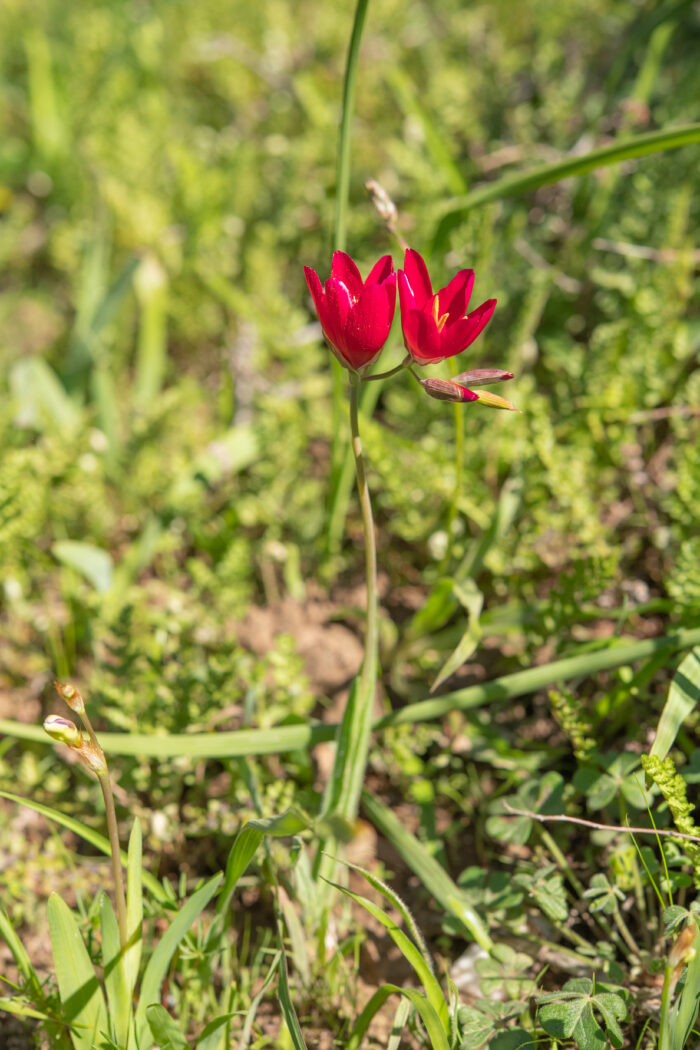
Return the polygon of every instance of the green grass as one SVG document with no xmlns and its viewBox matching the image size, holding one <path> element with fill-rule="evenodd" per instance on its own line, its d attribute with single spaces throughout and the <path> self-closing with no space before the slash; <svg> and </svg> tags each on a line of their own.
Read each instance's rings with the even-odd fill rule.
<svg viewBox="0 0 700 1050">
<path fill-rule="evenodd" d="M 475 302 L 498 298 L 493 321 L 459 367 L 500 367 L 516 373 L 509 393 L 522 415 L 432 402 L 406 374 L 366 388 L 362 429 L 379 542 L 381 707 L 375 711 L 364 817 L 380 831 L 369 866 L 409 905 L 443 976 L 464 952 L 469 935 L 459 909 L 478 915 L 498 951 L 480 964 L 484 1000 L 501 981 L 507 1003 L 448 1002 L 433 1035 L 460 1047 L 556 1030 L 573 1002 L 601 1029 L 606 994 L 630 1044 L 644 1046 L 641 971 L 668 968 L 659 901 L 694 906 L 696 871 L 678 843 L 638 840 L 504 815 L 503 800 L 546 814 L 552 784 L 559 809 L 603 823 L 672 826 L 672 812 L 654 787 L 643 801 L 640 752 L 668 753 L 691 793 L 700 770 L 694 678 L 674 672 L 700 631 L 700 391 L 697 274 L 698 20 L 692 5 L 593 0 L 476 3 L 379 0 L 357 7 L 358 70 L 337 161 L 343 80 L 356 6 L 297 1 L 124 4 L 43 1 L 29 18 L 21 0 L 6 0 L 0 12 L 0 610 L 0 789 L 63 814 L 67 828 L 87 827 L 93 851 L 102 849 L 104 825 L 91 782 L 40 734 L 41 711 L 56 709 L 51 680 L 72 678 L 84 691 L 119 783 L 120 819 L 141 816 L 153 930 L 225 864 L 243 820 L 302 812 L 297 837 L 264 839 L 238 887 L 225 923 L 188 933 L 169 980 L 172 1010 L 191 1045 L 217 1050 L 222 1033 L 266 1046 L 345 1044 L 373 991 L 388 1033 L 396 1004 L 415 1046 L 427 1045 L 418 991 L 406 1008 L 400 967 L 376 980 L 359 946 L 366 920 L 318 883 L 318 842 L 368 831 L 318 823 L 332 739 L 353 673 L 364 603 L 361 516 L 345 461 L 343 382 L 315 328 L 301 265 L 328 274 L 332 244 L 344 244 L 363 269 L 384 252 L 403 258 L 363 189 L 375 177 L 398 205 L 400 235 L 428 257 L 436 288 L 465 266 L 476 269 Z M 40 848 L 19 820 L 16 802 L 0 807 L 3 929 L 30 933 L 46 910 Z M 46 841 L 56 890 L 75 888 L 80 935 L 99 964 L 99 882 L 72 839 Z M 565 990 L 567 951 L 614 990 Z M 540 1028 L 516 1004 L 547 964 Z M 452 652 L 479 639 L 469 663 L 430 696 L 430 689 Z M 34 1007 L 52 1019 L 60 1006 L 50 979 Z M 403 355 L 398 323 L 381 360 L 389 370 Z M 684 1031 L 696 1000 L 690 988 L 679 1025 L 665 1020 L 664 1033 Z M 601 877 L 613 895 L 580 898 Z M 529 943 L 511 956 L 514 933 Z"/>
</svg>

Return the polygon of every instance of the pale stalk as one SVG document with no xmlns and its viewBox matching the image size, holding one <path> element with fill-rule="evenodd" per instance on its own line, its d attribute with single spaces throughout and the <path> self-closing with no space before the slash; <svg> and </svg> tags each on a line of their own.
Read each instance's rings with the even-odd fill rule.
<svg viewBox="0 0 700 1050">
<path fill-rule="evenodd" d="M 128 928 L 124 885 L 120 854 L 120 846 L 117 820 L 109 773 L 106 769 L 103 774 L 98 774 L 98 779 L 104 800 L 110 846 L 117 918 L 121 948 L 125 949 L 128 939 Z"/>
<path fill-rule="evenodd" d="M 111 857 L 117 919 L 121 949 L 125 948 L 128 938 L 128 928 L 123 873 L 121 863 L 121 851 L 119 839 L 117 818 L 108 767 L 105 759 L 105 768 L 103 773 L 96 773 L 104 799 Z M 92 745 L 99 750 L 104 759 L 104 753 L 93 728 L 87 713 L 84 709 L 78 713 L 89 736 Z"/>
</svg>

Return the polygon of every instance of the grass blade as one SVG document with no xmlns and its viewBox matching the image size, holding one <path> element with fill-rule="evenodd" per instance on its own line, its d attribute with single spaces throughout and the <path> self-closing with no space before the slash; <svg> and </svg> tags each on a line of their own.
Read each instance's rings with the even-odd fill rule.
<svg viewBox="0 0 700 1050">
<path fill-rule="evenodd" d="M 4 940 L 12 955 L 18 970 L 25 982 L 25 993 L 31 997 L 35 1003 L 44 1003 L 44 997 L 39 979 L 26 950 L 22 942 L 16 933 L 7 914 L 4 909 L 0 909 L 0 937 Z"/>
<path fill-rule="evenodd" d="M 420 879 L 428 891 L 461 925 L 467 935 L 487 951 L 491 951 L 493 944 L 487 929 L 462 891 L 420 841 L 407 830 L 390 809 L 368 792 L 363 792 L 362 801 L 366 812 L 379 831 L 387 837 L 406 863 Z"/>
<path fill-rule="evenodd" d="M 700 141 L 700 122 L 638 135 L 591 151 L 582 155 L 570 156 L 559 162 L 538 167 L 528 172 L 510 175 L 478 188 L 463 197 L 453 198 L 442 209 L 431 250 L 436 253 L 444 248 L 450 232 L 457 225 L 476 207 L 491 201 L 522 194 L 563 179 L 589 173 L 600 167 L 620 163 L 627 160 L 689 145 Z"/>
<path fill-rule="evenodd" d="M 413 989 L 402 988 L 391 984 L 387 984 L 378 989 L 371 998 L 354 1024 L 352 1034 L 347 1044 L 346 1050 L 358 1050 L 371 1021 L 392 994 L 397 994 L 407 999 L 419 1014 L 426 1028 L 433 1050 L 450 1050 L 450 1045 L 439 1019 L 432 1006 L 422 994 Z"/>
<path fill-rule="evenodd" d="M 132 1010 L 132 996 L 128 986 L 124 956 L 121 950 L 118 926 L 111 901 L 107 895 L 103 892 L 100 903 L 100 922 L 102 938 L 102 953 L 104 972 L 104 981 L 109 1009 L 109 1015 L 114 1031 L 114 1037 L 119 1047 L 128 1047 Z"/>
<path fill-rule="evenodd" d="M 490 682 L 447 693 L 440 697 L 416 702 L 383 716 L 372 724 L 374 732 L 397 725 L 438 719 L 452 711 L 469 709 L 497 702 L 506 702 L 548 686 L 634 663 L 664 651 L 671 654 L 700 644 L 700 627 L 650 639 L 626 643 L 617 641 L 601 649 L 584 653 L 504 676 Z M 287 752 L 335 739 L 339 724 L 310 724 L 278 727 L 272 729 L 161 736 L 142 734 L 101 733 L 100 741 L 106 753 L 118 755 L 142 755 L 160 759 L 186 755 L 199 758 L 238 757 Z M 49 744 L 46 735 L 41 727 L 0 718 L 0 734 Z M 38 805 L 0 791 L 0 796 L 23 802 L 42 812 Z M 162 899 L 163 891 L 154 878 L 156 894 Z M 144 885 L 151 889 L 151 877 L 144 873 Z M 55 811 L 48 811 L 54 820 L 59 818 Z M 66 817 L 61 822 L 70 827 Z"/>
<path fill-rule="evenodd" d="M 446 1002 L 439 984 L 425 958 L 411 940 L 383 910 L 366 898 L 336 883 L 325 880 L 361 906 L 384 927 L 405 958 L 413 968 L 422 984 L 428 999 L 435 1011 L 446 1034 L 449 1034 L 449 1016 Z"/>
<path fill-rule="evenodd" d="M 97 832 L 71 817 L 44 805 L 11 793 L 0 790 L 0 796 L 9 800 L 25 806 L 43 815 L 49 819 L 73 832 L 107 856 L 111 856 L 111 850 L 109 840 Z M 152 895 L 162 903 L 168 902 L 169 898 L 160 883 L 149 873 L 142 869 L 141 874 L 142 881 Z M 127 855 L 121 850 L 122 864 L 128 865 Z M 47 737 L 42 728 L 42 738 Z"/>
<path fill-rule="evenodd" d="M 190 928 L 218 890 L 222 878 L 222 874 L 217 874 L 202 886 L 182 907 L 173 919 L 150 959 L 143 977 L 139 1002 L 136 1012 L 136 1040 L 139 1047 L 146 1043 L 149 1027 L 146 1012 L 148 1006 L 158 1002 L 160 995 L 160 988 L 173 955 Z"/>
<path fill-rule="evenodd" d="M 684 658 L 673 677 L 669 690 L 668 696 L 660 717 L 653 745 L 650 754 L 661 759 L 665 758 L 673 744 L 680 728 L 700 699 L 700 647 L 696 647 Z"/>
<path fill-rule="evenodd" d="M 127 880 L 126 899 L 128 945 L 124 958 L 125 973 L 130 998 L 133 994 L 137 980 L 142 951 L 143 895 L 142 846 L 141 826 L 139 820 L 135 818 L 129 841 L 126 868 Z"/>
<path fill-rule="evenodd" d="M 284 1021 L 290 1036 L 293 1050 L 307 1050 L 291 997 L 289 987 L 287 963 L 282 940 L 280 935 L 280 946 L 281 952 L 278 964 L 278 989 L 280 1004 Z"/>
<path fill-rule="evenodd" d="M 74 916 L 69 907 L 56 893 L 51 893 L 48 904 L 49 932 L 57 982 L 65 1020 L 71 1027 L 74 1050 L 91 1050 L 107 1027 L 107 1015 L 104 997 Z"/>
</svg>

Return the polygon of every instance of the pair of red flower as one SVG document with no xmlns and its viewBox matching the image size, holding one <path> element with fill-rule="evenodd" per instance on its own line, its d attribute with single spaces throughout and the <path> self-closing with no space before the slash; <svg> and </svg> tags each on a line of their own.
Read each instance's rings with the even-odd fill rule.
<svg viewBox="0 0 700 1050">
<path fill-rule="evenodd" d="M 333 256 L 330 278 L 323 285 L 315 271 L 308 267 L 303 268 L 325 337 L 341 364 L 353 372 L 363 375 L 378 356 L 388 337 L 394 316 L 397 276 L 394 272 L 391 256 L 385 255 L 375 264 L 364 283 L 355 262 L 344 252 L 336 251 Z M 474 270 L 461 270 L 446 287 L 434 294 L 425 262 L 416 250 L 407 249 L 403 270 L 398 271 L 398 284 L 404 342 L 411 361 L 418 365 L 434 364 L 460 353 L 474 341 L 490 321 L 496 305 L 496 299 L 488 300 L 468 314 L 467 309 L 474 282 Z M 493 396 L 477 395 L 451 380 L 424 380 L 423 385 L 432 396 L 448 400 L 492 400 Z M 479 370 L 456 378 L 470 379 L 474 385 L 511 378 L 511 374 L 500 370 Z"/>
</svg>

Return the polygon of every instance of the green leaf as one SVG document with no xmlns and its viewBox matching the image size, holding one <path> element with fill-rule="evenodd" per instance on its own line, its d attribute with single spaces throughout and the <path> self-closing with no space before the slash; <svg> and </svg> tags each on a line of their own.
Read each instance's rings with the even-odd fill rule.
<svg viewBox="0 0 700 1050">
<path fill-rule="evenodd" d="M 161 1004 L 153 1004 L 147 1008 L 146 1013 L 147 1020 L 153 1036 L 161 1050 L 186 1050 L 188 1044 L 178 1025 Z"/>
<path fill-rule="evenodd" d="M 589 978 L 578 978 L 566 982 L 562 991 L 542 997 L 538 1016 L 543 1028 L 558 1040 L 574 1038 L 581 1050 L 604 1050 L 609 1040 L 617 1050 L 622 1046 L 623 1038 L 619 1022 L 627 1016 L 627 1008 L 623 997 L 624 991 L 616 986 L 607 984 L 598 984 L 597 989 Z M 594 1014 L 594 1009 L 600 1013 L 605 1029 L 600 1026 Z"/>
<path fill-rule="evenodd" d="M 544 165 L 527 172 L 507 176 L 473 190 L 465 196 L 451 199 L 441 210 L 441 214 L 431 248 L 433 253 L 443 250 L 450 231 L 456 226 L 476 207 L 492 201 L 522 194 L 573 176 L 579 176 L 593 171 L 602 166 L 617 164 L 630 159 L 680 147 L 700 141 L 700 123 L 656 131 L 621 140 L 611 145 L 596 149 L 582 155 L 570 156 L 556 163 Z"/>
<path fill-rule="evenodd" d="M 178 946 L 200 914 L 218 890 L 223 875 L 217 874 L 196 891 L 175 916 L 152 955 L 143 976 L 139 1002 L 135 1015 L 137 1044 L 140 1047 L 147 1039 L 148 1027 L 146 1008 L 160 999 L 160 988 L 173 956 Z"/>
<path fill-rule="evenodd" d="M 218 1049 L 225 1037 L 227 1027 L 230 1021 L 237 1013 L 231 1012 L 219 1016 L 208 1022 L 202 1031 L 196 1045 L 196 1050 L 218 1050 Z M 241 1038 L 238 1045 L 246 1046 L 248 1044 Z"/>
<path fill-rule="evenodd" d="M 102 939 L 102 955 L 104 971 L 104 981 L 110 1017 L 118 1047 L 128 1047 L 132 1010 L 132 997 L 126 977 L 124 956 L 121 949 L 118 926 L 111 901 L 106 893 L 102 893 L 100 903 L 100 920 Z"/>
<path fill-rule="evenodd" d="M 508 817 L 509 808 L 543 814 L 557 814 L 563 811 L 563 798 L 564 782 L 560 774 L 552 771 L 537 779 L 530 780 L 521 786 L 515 795 L 500 799 L 490 808 L 494 814 L 487 819 L 486 826 L 487 833 L 500 841 L 508 842 L 518 845 L 526 844 L 533 830 L 534 820 L 530 817 L 516 814 Z"/>
<path fill-rule="evenodd" d="M 468 580 L 463 584 L 454 583 L 454 592 L 467 612 L 468 616 L 467 627 L 459 643 L 441 669 L 431 688 L 432 693 L 448 678 L 466 662 L 476 649 L 482 636 L 482 632 L 479 620 L 483 606 L 483 595 L 472 581 Z"/>
<path fill-rule="evenodd" d="M 85 577 L 100 594 L 109 590 L 113 581 L 113 564 L 111 556 L 105 551 L 91 544 L 77 541 L 63 540 L 54 543 L 51 549 L 53 554 L 59 562 L 73 569 Z"/>
<path fill-rule="evenodd" d="M 73 1043 L 76 1050 L 91 1050 L 107 1029 L 107 1014 L 103 994 L 82 938 L 76 919 L 67 905 L 55 892 L 49 896 L 48 907 L 49 930 L 56 977 L 65 1021 L 71 1026 Z"/>
<path fill-rule="evenodd" d="M 141 826 L 139 820 L 135 817 L 129 841 L 126 867 L 127 883 L 126 892 L 127 946 L 124 958 L 125 974 L 129 996 L 133 996 L 140 964 L 143 942 L 142 938 L 143 906 L 142 892 L 143 886 Z"/>
<path fill-rule="evenodd" d="M 665 758 L 676 739 L 679 730 L 697 704 L 700 697 L 700 647 L 696 647 L 684 659 L 679 666 L 671 682 L 667 699 L 660 717 L 653 745 L 650 754 L 661 759 Z"/>
<path fill-rule="evenodd" d="M 297 807 L 290 807 L 281 814 L 267 818 L 252 819 L 238 832 L 228 856 L 223 885 L 217 906 L 217 914 L 222 914 L 227 910 L 233 893 L 238 882 L 252 860 L 266 834 L 275 837 L 286 837 L 293 836 L 311 827 L 309 819 Z"/>
</svg>

